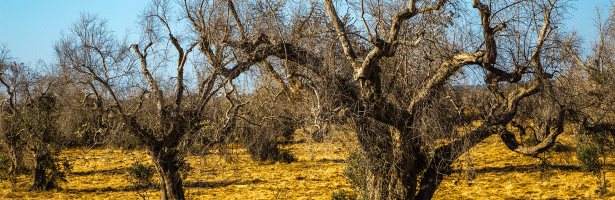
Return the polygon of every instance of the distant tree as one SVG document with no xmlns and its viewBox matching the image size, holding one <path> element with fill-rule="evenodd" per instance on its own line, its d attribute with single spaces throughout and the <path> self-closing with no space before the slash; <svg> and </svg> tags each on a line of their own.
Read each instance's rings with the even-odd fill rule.
<svg viewBox="0 0 615 200">
<path fill-rule="evenodd" d="M 23 161 L 24 152 L 26 148 L 23 131 L 18 124 L 18 119 L 20 114 L 23 110 L 25 104 L 29 99 L 29 92 L 27 91 L 29 83 L 28 80 L 31 76 L 28 66 L 23 63 L 19 63 L 9 55 L 10 51 L 3 43 L 0 47 L 0 82 L 4 89 L 5 99 L 2 100 L 1 107 L 2 117 L 0 126 L 2 130 L 2 133 L 6 141 L 12 161 L 11 173 L 20 173 L 25 171 L 26 167 Z"/>
<path fill-rule="evenodd" d="M 560 80 L 561 84 L 566 86 L 558 92 L 567 96 L 563 103 L 577 107 L 573 120 L 581 127 L 578 132 L 579 142 L 577 146 L 577 158 L 581 163 L 581 168 L 586 172 L 590 172 L 600 180 L 598 189 L 594 191 L 598 194 L 605 194 L 609 185 L 606 175 L 607 171 L 604 167 L 607 161 L 607 156 L 612 155 L 615 144 L 615 95 L 615 58 L 615 4 L 610 4 L 608 13 L 605 17 L 602 8 L 597 8 L 595 24 L 597 30 L 597 36 L 585 58 L 582 58 L 583 52 L 581 47 L 582 39 L 575 33 L 569 34 L 566 40 L 560 42 L 561 47 L 565 49 L 570 63 L 569 78 Z"/>
<path fill-rule="evenodd" d="M 107 26 L 106 21 L 93 15 L 83 14 L 78 22 L 73 25 L 70 34 L 65 35 L 55 46 L 60 66 L 65 70 L 90 77 L 102 89 L 98 91 L 104 102 L 110 102 L 105 107 L 111 120 L 116 120 L 123 124 L 122 128 L 140 140 L 153 160 L 160 181 L 161 199 L 185 199 L 182 179 L 179 173 L 185 165 L 184 154 L 179 147 L 188 135 L 200 131 L 207 123 L 202 123 L 208 111 L 206 105 L 219 90 L 225 86 L 231 87 L 225 94 L 231 106 L 228 110 L 221 126 L 217 127 L 215 136 L 212 142 L 223 142 L 234 126 L 236 119 L 235 115 L 242 104 L 230 96 L 236 91 L 233 80 L 247 70 L 244 68 L 232 70 L 225 76 L 211 69 L 209 64 L 197 61 L 192 63 L 197 73 L 197 87 L 191 86 L 185 79 L 185 66 L 193 49 L 208 38 L 195 38 L 174 32 L 171 23 L 181 13 L 173 13 L 168 1 L 152 1 L 143 12 L 141 21 L 142 39 L 140 43 L 129 45 L 126 41 L 122 42 L 116 40 Z M 217 47 L 215 56 L 205 55 L 210 60 L 220 59 L 219 67 L 227 65 L 233 60 L 223 47 Z M 177 67 L 173 77 L 170 82 L 163 78 L 163 74 L 173 65 Z M 200 48 L 207 48 L 206 44 L 201 44 Z M 225 20 L 214 18 L 219 23 Z"/>
</svg>

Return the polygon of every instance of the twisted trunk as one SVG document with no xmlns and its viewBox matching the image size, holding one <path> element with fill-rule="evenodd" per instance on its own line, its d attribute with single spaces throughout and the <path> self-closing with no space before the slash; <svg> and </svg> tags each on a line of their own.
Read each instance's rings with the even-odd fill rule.
<svg viewBox="0 0 615 200">
<path fill-rule="evenodd" d="M 53 165 L 52 155 L 47 151 L 42 151 L 44 152 L 39 152 L 35 153 L 34 158 L 35 156 L 34 179 L 33 184 L 31 187 L 32 190 L 47 190 L 51 189 L 56 188 L 55 182 L 51 180 L 48 180 L 48 176 L 46 170 L 47 169 L 49 165 Z"/>
<path fill-rule="evenodd" d="M 165 147 L 159 148 L 154 147 L 154 148 L 147 149 L 155 165 L 159 178 L 161 193 L 160 200 L 181 200 L 185 199 L 184 192 L 182 185 L 183 181 L 179 173 L 179 170 L 181 166 L 181 161 L 177 159 L 180 158 L 176 149 L 174 148 Z"/>
<path fill-rule="evenodd" d="M 412 146 L 408 143 L 412 141 L 410 135 L 405 131 L 401 131 L 391 127 L 393 149 L 392 147 L 393 162 L 390 173 L 390 181 L 388 186 L 389 194 L 388 199 L 392 200 L 395 199 L 413 199 L 414 194 L 416 194 L 417 178 L 416 166 L 417 162 L 414 160 L 416 152 L 413 151 Z"/>
</svg>

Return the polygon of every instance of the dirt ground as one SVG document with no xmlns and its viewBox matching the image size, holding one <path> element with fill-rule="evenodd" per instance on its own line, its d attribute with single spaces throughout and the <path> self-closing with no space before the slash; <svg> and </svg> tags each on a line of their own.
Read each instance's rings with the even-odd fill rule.
<svg viewBox="0 0 615 200">
<path fill-rule="evenodd" d="M 343 189 L 352 193 L 354 189 L 346 181 L 343 175 L 344 161 L 348 151 L 356 147 L 352 134 L 337 131 L 332 138 L 325 139 L 323 143 L 317 143 L 304 135 L 297 136 L 294 143 L 282 146 L 297 157 L 299 162 L 289 163 L 253 162 L 243 148 L 234 148 L 227 156 L 213 155 L 205 157 L 191 156 L 187 158 L 188 162 L 194 169 L 188 177 L 184 186 L 187 199 L 331 199 L 331 194 Z M 507 149 L 495 135 L 472 148 L 453 168 L 460 171 L 446 176 L 433 198 L 438 199 L 584 199 L 588 198 L 607 199 L 615 199 L 613 187 L 608 188 L 609 192 L 601 196 L 595 194 L 598 178 L 582 173 L 573 151 L 562 153 L 547 153 L 541 156 L 546 158 L 548 165 L 541 165 L 541 159 L 522 156 Z M 25 189 L 31 182 L 31 177 L 22 176 L 16 188 L 5 182 L 0 183 L 0 199 L 159 199 L 159 191 L 150 189 L 146 191 L 135 190 L 127 180 L 127 168 L 137 160 L 147 166 L 153 166 L 144 150 L 123 150 L 100 147 L 84 154 L 84 149 L 70 149 L 63 151 L 61 156 L 69 159 L 74 167 L 73 171 L 68 177 L 68 183 L 60 183 L 61 189 L 43 192 L 30 192 Z M 564 145 L 573 146 L 573 136 L 565 136 L 560 140 Z M 615 171 L 610 164 L 606 178 L 612 182 L 615 178 Z M 613 164 L 613 159 L 609 158 L 608 162 Z"/>
</svg>

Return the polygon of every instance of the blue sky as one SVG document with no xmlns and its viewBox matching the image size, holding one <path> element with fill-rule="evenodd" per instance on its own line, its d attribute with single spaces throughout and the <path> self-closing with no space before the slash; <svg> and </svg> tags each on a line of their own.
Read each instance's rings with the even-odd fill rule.
<svg viewBox="0 0 615 200">
<path fill-rule="evenodd" d="M 12 56 L 18 58 L 23 62 L 34 65 L 39 58 L 47 62 L 54 62 L 53 44 L 61 37 L 61 31 L 67 32 L 70 25 L 78 19 L 81 12 L 90 12 L 108 20 L 110 27 L 118 37 L 123 37 L 127 30 L 136 27 L 137 15 L 146 5 L 149 0 L 106 0 L 102 1 L 84 0 L 0 0 L 0 43 L 5 43 L 11 51 Z M 606 6 L 610 4 L 610 0 L 580 0 L 573 3 L 577 9 L 571 10 L 572 15 L 565 28 L 575 28 L 581 35 L 586 37 L 586 42 L 592 41 L 591 37 L 595 36 L 592 19 L 595 14 L 595 5 L 601 5 Z M 137 31 L 133 30 L 131 36 L 137 38 Z"/>
<path fill-rule="evenodd" d="M 136 27 L 137 20 L 137 16 L 142 9 L 147 5 L 148 0 L 106 0 L 102 1 L 84 0 L 0 0 L 0 43 L 6 43 L 11 52 L 11 55 L 28 64 L 35 64 L 38 59 L 42 59 L 46 62 L 54 62 L 54 57 L 53 44 L 61 38 L 61 31 L 67 32 L 72 23 L 79 19 L 80 12 L 88 12 L 96 14 L 101 18 L 107 19 L 111 30 L 115 31 L 117 36 L 123 37 L 128 29 Z M 136 28 L 131 35 L 137 36 Z"/>
</svg>

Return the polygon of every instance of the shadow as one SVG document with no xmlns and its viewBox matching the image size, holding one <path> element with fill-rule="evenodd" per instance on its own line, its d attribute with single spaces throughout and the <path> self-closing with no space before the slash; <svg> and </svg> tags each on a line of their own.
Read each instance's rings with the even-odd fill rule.
<svg viewBox="0 0 615 200">
<path fill-rule="evenodd" d="M 289 140 L 283 141 L 278 141 L 277 143 L 281 145 L 297 144 L 301 143 L 305 143 L 308 141 L 305 139 L 300 139 L 302 140 L 294 141 L 287 141 Z"/>
<path fill-rule="evenodd" d="M 582 172 L 581 167 L 572 165 L 542 165 L 532 164 L 530 165 L 507 166 L 503 167 L 487 167 L 479 169 L 474 170 L 475 173 L 480 173 L 501 172 L 537 172 L 547 170 L 558 170 L 567 171 Z M 605 168 L 611 168 L 615 167 L 615 164 L 606 164 Z M 457 173 L 461 172 L 460 170 L 456 170 Z"/>
<path fill-rule="evenodd" d="M 478 173 L 501 172 L 538 172 L 542 170 L 554 170 L 577 171 L 581 171 L 581 168 L 579 166 L 567 165 L 545 165 L 541 166 L 541 165 L 532 164 L 530 165 L 507 166 L 503 167 L 487 167 L 475 170 L 474 172 Z"/>
<path fill-rule="evenodd" d="M 339 163 L 343 163 L 347 162 L 343 159 L 328 159 L 324 158 L 326 159 L 317 160 L 317 162 L 328 162 Z"/>
<path fill-rule="evenodd" d="M 188 182 L 182 185 L 185 187 L 196 188 L 206 188 L 225 187 L 231 185 L 246 185 L 260 183 L 266 182 L 265 181 L 258 179 L 253 179 L 255 180 L 237 181 L 230 181 L 210 182 L 202 181 L 192 182 Z"/>
<path fill-rule="evenodd" d="M 74 172 L 70 173 L 73 175 L 80 176 L 86 176 L 94 174 L 102 174 L 111 175 L 120 174 L 124 174 L 128 172 L 128 169 L 126 168 L 120 168 L 118 169 L 103 170 L 99 170 L 80 172 Z"/>
<path fill-rule="evenodd" d="M 77 189 L 62 189 L 60 190 L 69 193 L 77 193 L 82 192 L 87 193 L 106 192 L 131 192 L 141 190 L 145 188 L 141 187 L 135 187 L 130 186 L 126 187 L 113 188 L 109 187 L 99 188 Z"/>
<path fill-rule="evenodd" d="M 225 187 L 231 185 L 246 185 L 259 183 L 266 182 L 259 179 L 253 179 L 255 180 L 241 181 L 232 181 L 210 182 L 190 182 L 183 184 L 183 187 L 194 188 L 206 188 Z M 59 188 L 59 190 L 70 193 L 77 193 L 82 192 L 86 193 L 105 192 L 129 192 L 138 191 L 146 189 L 155 189 L 147 186 L 141 186 L 137 187 L 131 186 L 126 186 L 124 187 L 115 188 L 109 187 L 99 188 L 77 189 L 63 189 Z"/>
</svg>

